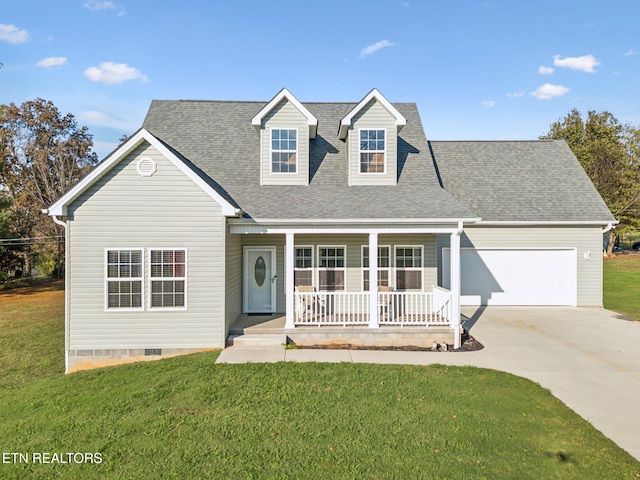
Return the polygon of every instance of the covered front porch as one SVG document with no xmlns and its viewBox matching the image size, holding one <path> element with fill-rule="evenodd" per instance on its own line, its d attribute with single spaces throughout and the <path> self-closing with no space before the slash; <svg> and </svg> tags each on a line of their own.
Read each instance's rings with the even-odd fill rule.
<svg viewBox="0 0 640 480">
<path fill-rule="evenodd" d="M 243 254 L 242 281 L 243 308 L 241 313 L 230 320 L 229 336 L 274 333 L 277 329 L 298 344 L 319 344 L 337 341 L 354 345 L 367 343 L 373 346 L 415 345 L 422 347 L 445 343 L 459 349 L 461 336 L 460 317 L 460 238 L 462 223 L 442 225 L 351 225 L 342 227 L 323 225 L 268 225 L 240 221 L 229 224 L 230 237 L 239 238 Z M 446 235 L 449 248 L 450 290 L 438 286 L 439 279 L 436 240 L 437 235 Z"/>
</svg>

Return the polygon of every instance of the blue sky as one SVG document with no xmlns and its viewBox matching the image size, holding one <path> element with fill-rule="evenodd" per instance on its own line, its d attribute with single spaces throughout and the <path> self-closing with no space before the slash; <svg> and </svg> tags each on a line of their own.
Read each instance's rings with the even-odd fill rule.
<svg viewBox="0 0 640 480">
<path fill-rule="evenodd" d="M 375 86 L 392 102 L 417 102 L 428 138 L 436 140 L 463 139 L 534 139 L 548 131 L 549 125 L 575 108 L 583 112 L 608 110 L 623 122 L 640 125 L 640 36 L 637 25 L 640 14 L 639 0 L 457 0 L 319 0 L 315 1 L 191 0 L 26 0 L 2 3 L 0 23 L 0 104 L 19 103 L 39 97 L 53 101 L 63 114 L 70 112 L 94 134 L 95 149 L 101 158 L 115 147 L 120 136 L 139 129 L 152 99 L 269 100 L 284 86 L 301 101 L 358 101 Z"/>
</svg>

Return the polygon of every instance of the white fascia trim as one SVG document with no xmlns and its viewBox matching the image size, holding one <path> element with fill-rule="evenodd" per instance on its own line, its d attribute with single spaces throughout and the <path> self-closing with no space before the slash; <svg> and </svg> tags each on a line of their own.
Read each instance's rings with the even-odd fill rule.
<svg viewBox="0 0 640 480">
<path fill-rule="evenodd" d="M 311 114 L 307 108 L 303 106 L 301 102 L 296 99 L 286 88 L 283 88 L 267 105 L 260 110 L 257 115 L 252 118 L 252 125 L 257 128 L 261 127 L 263 118 L 279 103 L 285 98 L 290 102 L 306 117 L 309 130 L 309 139 L 315 139 L 317 132 L 318 120 Z"/>
<path fill-rule="evenodd" d="M 221 207 L 223 215 L 230 217 L 237 217 L 241 210 L 234 207 L 183 162 L 146 129 L 141 129 L 97 166 L 74 187 L 47 209 L 47 214 L 53 216 L 67 216 L 67 206 L 88 188 L 144 141 L 146 141 L 155 148 L 168 160 L 197 185 Z"/>
<path fill-rule="evenodd" d="M 339 139 L 344 140 L 347 136 L 349 128 L 355 115 L 374 98 L 384 106 L 395 118 L 395 122 L 398 133 L 406 124 L 406 118 L 381 94 L 378 90 L 374 88 L 340 121 L 339 132 Z"/>
<path fill-rule="evenodd" d="M 276 219 L 256 219 L 250 220 L 240 219 L 235 219 L 231 222 L 236 225 L 285 225 L 298 224 L 307 225 L 330 224 L 342 224 L 346 225 L 363 224 L 384 224 L 388 223 L 413 225 L 418 224 L 454 224 L 458 225 L 461 221 L 464 224 L 474 224 L 480 222 L 482 218 L 479 217 L 475 218 L 368 218 L 334 219 L 330 218 L 324 219 L 301 219 L 297 218 L 285 219 L 280 218 Z"/>
<path fill-rule="evenodd" d="M 380 235 L 387 234 L 450 234 L 459 232 L 457 227 L 444 227 L 440 228 L 432 227 L 419 227 L 419 226 L 403 228 L 404 227 L 369 227 L 365 226 L 359 227 L 317 228 L 299 228 L 288 226 L 241 225 L 229 225 L 229 234 L 329 234 L 333 235 L 340 234 L 366 234 L 375 233 Z"/>
<path fill-rule="evenodd" d="M 559 226 L 566 225 L 577 226 L 582 225 L 605 226 L 611 224 L 618 224 L 619 221 L 602 220 L 604 221 L 479 221 L 476 226 Z"/>
</svg>

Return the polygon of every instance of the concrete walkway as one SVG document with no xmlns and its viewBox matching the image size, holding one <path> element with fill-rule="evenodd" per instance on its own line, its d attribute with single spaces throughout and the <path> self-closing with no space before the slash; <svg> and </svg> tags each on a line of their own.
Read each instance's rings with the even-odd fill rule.
<svg viewBox="0 0 640 480">
<path fill-rule="evenodd" d="M 484 349 L 473 352 L 415 352 L 347 350 L 286 350 L 281 347 L 231 347 L 223 351 L 218 359 L 218 363 L 273 362 L 283 361 L 306 362 L 343 362 L 426 365 L 435 363 L 451 365 L 468 365 L 504 371 L 533 380 L 549 390 L 558 398 L 640 461 L 640 322 L 627 319 L 613 312 L 601 309 L 561 307 L 488 307 L 477 309 L 463 308 L 463 313 L 470 318 L 466 326 L 474 338 L 484 345 Z"/>
</svg>

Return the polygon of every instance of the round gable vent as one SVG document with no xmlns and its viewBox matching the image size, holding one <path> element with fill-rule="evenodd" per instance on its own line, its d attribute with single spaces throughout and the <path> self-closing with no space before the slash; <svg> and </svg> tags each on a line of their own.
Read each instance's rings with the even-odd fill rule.
<svg viewBox="0 0 640 480">
<path fill-rule="evenodd" d="M 137 164 L 137 170 L 140 175 L 144 177 L 152 176 L 157 170 L 156 163 L 150 158 L 141 158 Z"/>
</svg>

